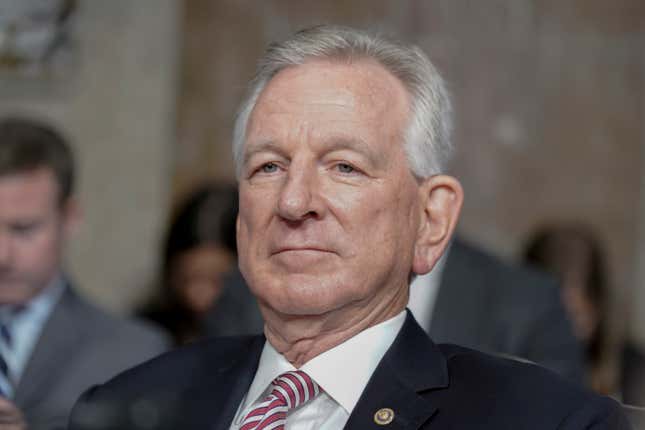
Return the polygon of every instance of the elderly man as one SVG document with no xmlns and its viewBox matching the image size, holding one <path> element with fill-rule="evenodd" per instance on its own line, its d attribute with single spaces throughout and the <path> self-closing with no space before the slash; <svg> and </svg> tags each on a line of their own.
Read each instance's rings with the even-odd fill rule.
<svg viewBox="0 0 645 430">
<path fill-rule="evenodd" d="M 355 429 L 377 428 L 418 429 L 478 428 L 541 429 L 623 428 L 624 420 L 614 401 L 592 395 L 537 366 L 501 359 L 452 345 L 434 345 L 406 309 L 410 278 L 430 271 L 445 249 L 455 227 L 462 202 L 462 188 L 457 180 L 440 173 L 449 152 L 449 101 L 439 74 L 421 51 L 346 28 L 316 26 L 268 49 L 238 117 L 234 142 L 240 193 L 240 209 L 237 227 L 240 269 L 260 305 L 265 321 L 264 337 L 227 338 L 198 344 L 149 362 L 87 392 L 75 407 L 70 429 Z"/>
<path fill-rule="evenodd" d="M 2 118 L 0 122 L 0 417 L 0 429 L 19 429 L 44 430 L 66 425 L 73 405 L 80 394 L 94 384 L 105 381 L 125 369 L 165 351 L 168 344 L 166 337 L 150 327 L 106 314 L 76 294 L 62 266 L 64 246 L 78 223 L 78 207 L 74 195 L 75 171 L 72 152 L 61 135 L 48 125 L 27 118 Z"/>
</svg>

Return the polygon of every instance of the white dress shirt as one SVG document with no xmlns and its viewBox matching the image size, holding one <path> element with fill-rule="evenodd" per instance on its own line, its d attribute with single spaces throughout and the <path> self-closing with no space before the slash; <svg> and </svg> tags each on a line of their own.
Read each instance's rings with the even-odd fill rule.
<svg viewBox="0 0 645 430">
<path fill-rule="evenodd" d="M 357 403 L 372 374 L 398 334 L 405 320 L 405 310 L 394 317 L 369 328 L 339 345 L 315 357 L 303 365 L 300 369 L 308 374 L 323 390 L 319 396 L 307 403 L 287 413 L 285 430 L 335 430 L 343 428 Z M 271 382 L 283 372 L 297 370 L 267 341 L 264 346 L 257 371 L 249 390 L 239 406 L 230 429 L 237 430 L 247 414 L 269 394 Z"/>
<path fill-rule="evenodd" d="M 40 336 L 46 322 L 64 290 L 64 282 L 58 276 L 54 281 L 26 304 L 24 309 L 11 318 L 8 324 L 12 339 L 11 346 L 6 345 L 4 341 L 0 342 L 0 352 L 7 363 L 9 374 L 13 384 L 17 384 L 23 374 L 30 357 Z M 0 378 L 0 388 L 11 397 L 15 389 L 4 378 Z"/>
<path fill-rule="evenodd" d="M 432 271 L 424 275 L 416 276 L 411 284 L 410 289 L 408 307 L 421 327 L 429 334 L 433 312 L 435 307 L 436 300 L 439 290 L 444 267 L 448 252 L 444 252 L 443 256 L 439 259 Z"/>
</svg>

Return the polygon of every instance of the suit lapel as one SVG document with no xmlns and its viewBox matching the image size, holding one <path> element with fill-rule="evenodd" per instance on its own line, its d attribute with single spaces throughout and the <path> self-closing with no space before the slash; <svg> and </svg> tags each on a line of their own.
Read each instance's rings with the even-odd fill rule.
<svg viewBox="0 0 645 430">
<path fill-rule="evenodd" d="M 344 429 L 365 429 L 374 428 L 394 430 L 413 430 L 419 428 L 432 418 L 439 408 L 424 396 L 426 392 L 447 387 L 449 382 L 446 362 L 441 351 L 431 342 L 408 311 L 405 323 L 395 341 L 381 361 L 360 398 Z M 385 408 L 392 409 L 395 418 L 385 426 L 375 423 L 375 413 Z"/>
<path fill-rule="evenodd" d="M 77 299 L 69 287 L 66 287 L 59 301 L 54 307 L 50 316 L 47 320 L 26 366 L 16 391 L 15 400 L 17 404 L 26 409 L 48 395 L 47 391 L 50 387 L 54 387 L 58 378 L 65 374 L 63 369 L 69 362 L 69 355 L 80 342 L 82 335 L 79 327 L 74 322 L 75 303 Z M 58 370 L 54 372 L 52 363 L 58 366 Z"/>
<path fill-rule="evenodd" d="M 190 429 L 201 430 L 229 430 L 238 408 L 254 377 L 265 340 L 263 336 L 253 336 L 247 340 L 240 342 L 239 346 L 223 354 L 219 342 L 205 342 L 203 348 L 194 348 L 191 362 L 176 363 L 174 369 L 185 372 L 188 383 L 179 390 L 170 384 L 167 391 L 159 390 L 151 391 L 146 401 L 154 405 L 157 410 L 162 411 L 158 426 L 152 428 L 160 430 Z M 129 418 L 130 403 L 122 405 L 128 425 L 122 425 L 118 428 L 140 428 Z"/>
<path fill-rule="evenodd" d="M 487 297 L 487 291 L 484 284 L 486 276 L 475 263 L 465 247 L 459 240 L 455 240 L 451 246 L 441 279 L 440 286 L 433 312 L 432 321 L 430 327 L 430 337 L 438 343 L 447 342 L 469 346 L 482 344 L 481 339 L 484 334 L 480 322 L 487 319 L 482 313 L 486 312 L 486 302 L 491 299 Z"/>
<path fill-rule="evenodd" d="M 156 422 L 148 428 L 159 430 L 175 430 L 179 429 L 202 430 L 228 430 L 233 420 L 238 407 L 249 387 L 256 371 L 264 342 L 264 336 L 254 336 L 246 339 L 238 338 L 234 348 L 227 346 L 226 342 L 206 341 L 201 346 L 187 346 L 188 352 L 173 352 L 159 360 L 174 363 L 161 365 L 173 381 L 180 375 L 184 380 L 179 386 L 175 383 L 157 385 L 155 389 L 145 389 L 145 378 L 140 382 L 144 387 L 139 394 L 132 397 L 116 398 L 108 400 L 118 412 L 118 417 L 105 428 L 134 429 L 144 428 L 131 415 L 132 405 L 138 403 L 148 404 L 159 413 Z M 154 378 L 164 378 L 164 373 L 154 372 Z"/>
<path fill-rule="evenodd" d="M 264 336 L 256 336 L 243 359 L 221 367 L 214 373 L 215 377 L 214 385 L 209 390 L 210 396 L 206 399 L 208 403 L 199 407 L 199 411 L 208 412 L 206 418 L 212 422 L 215 413 L 214 409 L 222 409 L 217 411 L 217 419 L 210 428 L 214 430 L 228 430 L 234 418 L 238 408 L 244 396 L 247 392 L 257 371 L 262 350 L 265 340 Z"/>
</svg>

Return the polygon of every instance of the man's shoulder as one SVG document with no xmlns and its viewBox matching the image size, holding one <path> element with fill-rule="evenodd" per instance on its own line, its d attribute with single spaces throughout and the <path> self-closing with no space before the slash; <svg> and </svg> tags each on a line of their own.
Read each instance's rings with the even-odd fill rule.
<svg viewBox="0 0 645 430">
<path fill-rule="evenodd" d="M 618 428 L 622 428 L 623 419 L 619 404 L 611 399 L 593 393 L 581 386 L 543 367 L 525 360 L 506 356 L 497 356 L 488 354 L 451 344 L 438 345 L 446 360 L 450 377 L 450 397 L 456 398 L 463 409 L 478 408 L 488 410 L 488 414 L 503 417 L 503 421 L 510 423 L 515 417 L 532 418 L 542 424 L 542 428 L 570 428 L 579 428 L 573 424 L 593 420 L 610 423 L 615 421 Z M 609 426 L 600 428 L 615 428 Z"/>
<path fill-rule="evenodd" d="M 451 381 L 463 379 L 470 381 L 475 381 L 483 379 L 489 379 L 504 384 L 508 383 L 510 388 L 515 384 L 519 387 L 525 387 L 527 382 L 538 382 L 538 385 L 549 385 L 567 389 L 569 388 L 584 393 L 585 391 L 576 384 L 537 364 L 525 359 L 504 354 L 491 354 L 449 343 L 437 344 L 447 363 Z"/>
<path fill-rule="evenodd" d="M 153 347 L 163 350 L 167 349 L 170 343 L 169 337 L 160 329 L 153 325 L 142 320 L 122 316 L 108 312 L 78 294 L 73 289 L 65 293 L 58 305 L 60 311 L 65 313 L 69 318 L 79 322 L 79 329 L 92 337 L 101 336 L 102 343 L 108 343 L 114 341 L 125 344 Z"/>
<path fill-rule="evenodd" d="M 551 306 L 559 300 L 559 290 L 556 279 L 550 275 L 527 265 L 517 264 L 512 264 L 488 252 L 461 239 L 457 239 L 450 250 L 449 259 L 446 265 L 447 269 L 453 272 L 445 277 L 470 285 L 475 283 L 477 288 L 485 290 L 485 295 L 495 297 L 496 308 L 507 310 L 513 310 L 515 305 L 530 303 L 540 309 Z M 534 309 L 533 313 L 522 310 L 526 315 L 534 316 L 539 314 Z"/>
<path fill-rule="evenodd" d="M 228 369 L 249 355 L 254 348 L 263 343 L 263 336 L 237 336 L 215 338 L 196 342 L 165 353 L 121 373 L 109 381 L 98 387 L 98 391 L 105 394 L 112 393 L 119 395 L 130 393 L 136 396 L 141 394 L 145 391 L 153 392 L 158 390 L 167 391 L 180 391 L 191 386 L 203 384 L 205 377 Z"/>
<path fill-rule="evenodd" d="M 496 283 L 489 283 L 490 285 L 505 288 L 512 284 L 514 289 L 520 289 L 523 291 L 530 288 L 525 286 L 528 284 L 531 289 L 537 284 L 549 285 L 553 287 L 557 286 L 556 281 L 553 277 L 542 271 L 526 265 L 518 264 L 512 264 L 489 252 L 460 238 L 456 238 L 450 250 L 449 257 L 458 262 L 458 267 L 464 270 L 472 271 L 489 280 L 503 281 Z M 522 282 L 515 283 L 516 280 L 521 280 Z"/>
<path fill-rule="evenodd" d="M 209 412 L 212 417 L 222 412 L 208 408 L 228 399 L 239 381 L 253 374 L 265 339 L 261 335 L 218 338 L 197 342 L 164 354 L 123 372 L 105 383 L 91 388 L 79 399 L 72 412 L 69 429 L 105 429 L 140 428 L 132 423 L 138 422 L 139 407 L 146 413 L 152 413 L 157 423 L 145 428 L 192 428 L 184 424 Z"/>
</svg>

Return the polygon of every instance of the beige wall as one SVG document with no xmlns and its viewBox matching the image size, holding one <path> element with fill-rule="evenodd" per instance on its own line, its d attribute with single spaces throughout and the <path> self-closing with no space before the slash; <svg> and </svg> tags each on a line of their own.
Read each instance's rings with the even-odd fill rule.
<svg viewBox="0 0 645 430">
<path fill-rule="evenodd" d="M 581 0 L 567 1 L 494 0 L 483 2 L 460 0 L 330 1 L 300 0 L 232 1 L 186 0 L 183 52 L 175 188 L 180 193 L 205 176 L 231 180 L 233 172 L 229 148 L 232 119 L 255 61 L 267 43 L 306 25 L 330 22 L 381 30 L 418 44 L 431 55 L 448 80 L 454 96 L 457 115 L 455 140 L 459 148 L 453 169 L 466 188 L 466 202 L 460 228 L 465 235 L 509 258 L 517 256 L 530 231 L 545 221 L 582 219 L 596 229 L 608 252 L 616 303 L 633 296 L 641 309 L 645 309 L 644 274 L 637 269 L 644 253 L 638 241 L 645 213 L 639 204 L 642 193 L 645 103 L 645 56 L 642 33 L 645 23 L 645 3 L 640 0 Z M 634 316 L 645 334 L 645 317 Z M 624 324 L 626 312 L 620 313 L 617 323 Z"/>
<path fill-rule="evenodd" d="M 331 22 L 381 30 L 418 44 L 429 52 L 447 78 L 454 95 L 457 114 L 455 174 L 463 181 L 467 193 L 461 229 L 467 236 L 509 258 L 516 255 L 530 230 L 544 220 L 578 218 L 596 227 L 609 250 L 615 297 L 630 298 L 635 334 L 645 342 L 645 312 L 634 311 L 645 308 L 645 193 L 645 98 L 644 3 L 639 0 L 590 0 L 559 1 L 499 0 L 476 2 L 461 0 L 350 0 L 218 0 L 83 0 L 77 19 L 77 39 L 80 46 L 79 69 L 62 85 L 12 83 L 11 91 L 0 88 L 0 113 L 20 111 L 41 115 L 58 123 L 74 140 L 81 166 L 80 196 L 85 210 L 85 224 L 70 250 L 70 266 L 81 287 L 111 308 L 127 310 L 144 294 L 143 286 L 154 276 L 159 237 L 164 224 L 172 188 L 176 197 L 204 178 L 234 179 L 229 144 L 234 112 L 258 57 L 267 43 L 306 25 Z"/>
<path fill-rule="evenodd" d="M 641 345 L 645 345 L 645 132 L 641 138 L 641 148 L 643 148 L 640 159 L 641 165 L 641 176 L 640 187 L 641 191 L 639 217 L 639 228 L 636 246 L 634 252 L 633 263 L 637 269 L 633 272 L 632 285 L 634 286 L 633 297 L 630 310 L 632 317 L 632 322 L 631 331 L 632 335 Z M 645 97 L 641 95 L 640 99 L 642 104 L 641 113 L 641 123 L 645 125 Z M 645 83 L 645 54 L 641 59 L 642 75 L 641 79 Z M 641 37 L 641 46 L 645 46 L 645 33 Z"/>
<path fill-rule="evenodd" d="M 86 0 L 81 2 L 76 21 L 76 34 L 79 45 L 79 68 L 64 82 L 55 84 L 0 81 L 2 85 L 16 85 L 15 91 L 1 91 L 0 114 L 20 112 L 46 118 L 56 124 L 70 136 L 78 155 L 80 168 L 80 198 L 84 211 L 85 222 L 70 247 L 69 267 L 80 288 L 113 309 L 122 310 L 131 306 L 144 293 L 140 286 L 147 283 L 155 266 L 158 236 L 164 220 L 167 203 L 173 140 L 179 10 L 177 0 Z"/>
</svg>

